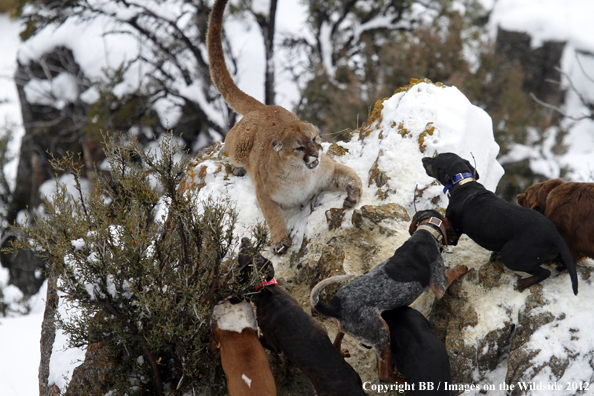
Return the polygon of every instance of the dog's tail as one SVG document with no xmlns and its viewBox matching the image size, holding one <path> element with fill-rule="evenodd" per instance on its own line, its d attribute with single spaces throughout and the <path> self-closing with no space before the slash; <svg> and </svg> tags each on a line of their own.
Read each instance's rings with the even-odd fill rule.
<svg viewBox="0 0 594 396">
<path fill-rule="evenodd" d="M 319 295 L 323 289 L 327 286 L 331 284 L 340 282 L 352 279 L 356 275 L 350 274 L 346 274 L 348 275 L 343 275 L 331 277 L 323 280 L 316 285 L 312 290 L 310 297 L 310 301 L 312 308 L 321 314 L 327 316 L 335 318 L 339 318 L 339 313 L 340 307 L 334 306 L 335 305 L 328 306 L 324 305 L 319 302 Z"/>
<path fill-rule="evenodd" d="M 561 259 L 566 267 L 568 271 L 572 284 L 572 288 L 575 296 L 578 294 L 578 282 L 576 270 L 574 260 L 569 248 L 563 237 L 559 234 L 554 242 L 556 246 L 560 253 Z"/>
</svg>

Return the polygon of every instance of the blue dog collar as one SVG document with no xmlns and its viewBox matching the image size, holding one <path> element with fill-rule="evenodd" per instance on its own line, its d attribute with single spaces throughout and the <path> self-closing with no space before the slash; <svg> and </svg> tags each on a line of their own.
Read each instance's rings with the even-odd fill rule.
<svg viewBox="0 0 594 396">
<path fill-rule="evenodd" d="M 445 186 L 443 191 L 444 195 L 452 186 L 461 181 L 468 178 L 474 178 L 474 174 L 467 172 L 463 172 L 465 173 L 460 173 L 455 175 L 450 182 L 446 185 Z"/>
</svg>

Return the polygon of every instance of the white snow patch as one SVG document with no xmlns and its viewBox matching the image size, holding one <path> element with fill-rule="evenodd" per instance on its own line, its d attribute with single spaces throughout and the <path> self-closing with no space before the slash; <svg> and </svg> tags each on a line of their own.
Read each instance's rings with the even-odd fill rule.
<svg viewBox="0 0 594 396">
<path fill-rule="evenodd" d="M 71 348 L 68 346 L 70 339 L 61 329 L 56 329 L 56 333 L 49 364 L 49 368 L 48 385 L 55 384 L 61 391 L 65 390 L 67 385 L 71 379 L 74 369 L 84 362 L 85 358 L 86 348 Z M 59 301 L 58 304 L 58 315 L 62 318 L 72 318 L 81 314 L 81 311 L 70 303 L 61 292 L 58 292 Z"/>
<path fill-rule="evenodd" d="M 251 305 L 244 301 L 237 304 L 231 304 L 228 299 L 216 305 L 213 310 L 213 319 L 221 330 L 233 331 L 240 333 L 246 328 L 251 328 L 257 331 L 257 324 L 255 315 Z"/>
</svg>

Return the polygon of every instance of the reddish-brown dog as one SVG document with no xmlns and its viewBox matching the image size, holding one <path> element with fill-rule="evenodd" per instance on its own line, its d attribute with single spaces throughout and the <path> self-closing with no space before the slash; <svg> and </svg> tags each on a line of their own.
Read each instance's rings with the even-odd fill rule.
<svg viewBox="0 0 594 396">
<path fill-rule="evenodd" d="M 255 315 L 250 304 L 236 299 L 234 305 L 230 299 L 218 304 L 213 311 L 213 335 L 219 349 L 223 368 L 227 379 L 227 385 L 230 396 L 277 396 L 275 382 L 270 369 L 266 354 L 257 335 L 257 327 Z"/>
<path fill-rule="evenodd" d="M 566 182 L 556 179 L 531 185 L 524 193 L 517 195 L 518 204 L 524 207 L 534 209 L 543 214 L 554 223 L 565 240 L 570 250 L 575 262 L 585 257 L 594 258 L 594 220 L 594 183 L 586 183 Z"/>
</svg>

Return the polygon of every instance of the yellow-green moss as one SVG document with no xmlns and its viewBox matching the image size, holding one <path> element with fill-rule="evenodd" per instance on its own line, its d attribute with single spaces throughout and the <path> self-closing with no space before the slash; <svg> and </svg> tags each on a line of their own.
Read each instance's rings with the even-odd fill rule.
<svg viewBox="0 0 594 396">
<path fill-rule="evenodd" d="M 398 132 L 403 138 L 411 136 L 411 132 L 405 128 L 404 127 L 402 124 L 399 124 L 398 127 Z"/>
<path fill-rule="evenodd" d="M 373 109 L 370 116 L 366 122 L 362 125 L 359 132 L 360 134 L 360 139 L 362 139 L 369 135 L 372 132 L 373 126 L 377 122 L 375 129 L 379 129 L 379 124 L 381 123 L 382 119 L 383 102 L 390 98 L 385 98 L 376 101 Z"/>
<path fill-rule="evenodd" d="M 335 143 L 331 144 L 328 150 L 328 154 L 334 156 L 341 156 L 347 153 L 348 153 L 349 150 Z"/>
<path fill-rule="evenodd" d="M 418 140 L 419 144 L 419 148 L 422 153 L 424 153 L 426 148 L 425 139 L 427 136 L 431 136 L 433 135 L 435 130 L 435 125 L 434 127 L 433 122 L 430 122 L 426 124 L 425 129 L 419 136 Z"/>
<path fill-rule="evenodd" d="M 433 83 L 430 79 L 426 78 L 419 79 L 413 78 L 411 78 L 409 85 L 403 86 L 398 89 L 393 93 L 396 94 L 402 92 L 407 92 L 411 88 L 416 85 L 421 83 L 425 83 L 434 85 L 440 87 L 446 87 L 443 83 L 439 82 Z"/>
</svg>

